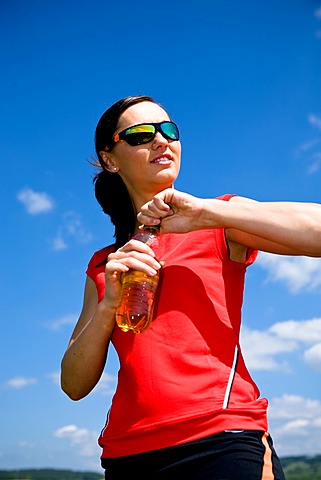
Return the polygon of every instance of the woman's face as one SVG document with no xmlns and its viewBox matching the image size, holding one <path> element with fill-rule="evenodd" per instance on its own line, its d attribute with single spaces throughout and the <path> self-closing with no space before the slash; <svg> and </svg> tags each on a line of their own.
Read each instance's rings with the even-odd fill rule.
<svg viewBox="0 0 321 480">
<path fill-rule="evenodd" d="M 115 144 L 111 152 L 101 152 L 101 155 L 108 168 L 111 172 L 117 172 L 123 180 L 136 207 L 148 200 L 154 195 L 164 189 L 172 186 L 178 175 L 180 166 L 181 145 L 179 141 L 168 140 L 158 131 L 154 139 L 145 144 L 134 146 L 129 145 L 126 141 L 121 140 Z M 165 110 L 158 105 L 154 103 L 146 101 L 137 104 L 130 107 L 120 116 L 115 134 L 131 126 L 142 123 L 156 123 L 171 120 Z"/>
</svg>

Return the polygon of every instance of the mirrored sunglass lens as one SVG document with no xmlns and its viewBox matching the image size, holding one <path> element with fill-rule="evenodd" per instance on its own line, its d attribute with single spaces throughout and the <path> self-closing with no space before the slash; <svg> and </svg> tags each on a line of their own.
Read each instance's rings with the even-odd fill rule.
<svg viewBox="0 0 321 480">
<path fill-rule="evenodd" d="M 134 133 L 144 132 L 145 133 L 154 133 L 155 131 L 155 127 L 152 125 L 146 124 L 143 125 L 138 125 L 131 127 L 129 127 L 126 131 L 126 135 Z"/>
<path fill-rule="evenodd" d="M 149 142 L 153 137 L 155 133 L 155 127 L 152 125 L 137 125 L 139 126 L 134 126 L 127 129 L 126 132 L 126 142 L 133 146 Z"/>
<path fill-rule="evenodd" d="M 166 122 L 161 124 L 161 129 L 164 134 L 170 139 L 174 140 L 178 140 L 179 138 L 179 134 L 177 126 L 173 123 L 169 122 Z"/>
</svg>

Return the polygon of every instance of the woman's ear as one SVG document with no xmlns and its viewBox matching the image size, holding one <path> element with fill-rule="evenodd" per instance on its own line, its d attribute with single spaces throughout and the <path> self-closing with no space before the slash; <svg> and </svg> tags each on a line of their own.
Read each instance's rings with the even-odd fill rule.
<svg viewBox="0 0 321 480">
<path fill-rule="evenodd" d="M 119 170 L 119 168 L 116 163 L 112 160 L 110 155 L 108 152 L 104 151 L 100 151 L 99 154 L 105 166 L 106 170 L 107 170 L 113 173 L 117 173 Z"/>
</svg>

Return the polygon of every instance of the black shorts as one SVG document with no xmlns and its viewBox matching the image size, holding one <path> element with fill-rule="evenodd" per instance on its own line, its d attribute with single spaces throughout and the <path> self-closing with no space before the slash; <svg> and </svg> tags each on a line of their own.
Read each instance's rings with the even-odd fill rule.
<svg viewBox="0 0 321 480">
<path fill-rule="evenodd" d="M 269 434 L 261 431 L 240 431 L 236 432 L 228 431 L 189 443 L 159 450 L 128 456 L 106 459 L 102 459 L 102 466 L 105 470 L 105 480 L 122 480 L 126 478 L 138 478 L 142 480 L 256 480 L 285 480 L 281 465 L 273 447 L 273 443 Z"/>
</svg>

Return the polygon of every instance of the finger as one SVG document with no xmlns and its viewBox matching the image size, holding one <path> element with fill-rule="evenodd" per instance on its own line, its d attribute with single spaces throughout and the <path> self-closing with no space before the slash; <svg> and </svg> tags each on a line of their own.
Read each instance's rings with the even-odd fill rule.
<svg viewBox="0 0 321 480">
<path fill-rule="evenodd" d="M 155 196 L 154 198 L 158 198 L 162 200 L 166 205 L 170 205 L 171 204 L 174 197 L 175 190 L 173 188 L 169 188 L 164 190 Z"/>
<path fill-rule="evenodd" d="M 155 257 L 155 253 L 154 252 L 148 245 L 143 242 L 136 240 L 132 239 L 119 249 L 115 252 L 110 254 L 107 259 L 119 258 L 123 258 L 125 254 L 126 255 L 133 252 L 144 253 L 153 257 Z"/>
<path fill-rule="evenodd" d="M 134 254 L 136 255 L 129 255 L 118 260 L 114 259 L 107 263 L 106 268 L 111 273 L 117 272 L 124 273 L 130 269 L 138 270 L 143 272 L 149 275 L 155 275 L 160 268 L 161 268 L 161 264 L 154 258 L 148 255 L 139 254 L 141 255 Z"/>
<path fill-rule="evenodd" d="M 167 203 L 165 201 L 161 196 L 158 196 L 156 195 L 153 200 L 153 206 L 156 212 L 161 214 L 167 212 L 171 211 L 171 206 Z"/>
<path fill-rule="evenodd" d="M 161 217 L 158 217 L 152 216 L 148 214 L 143 214 L 141 211 L 137 216 L 138 221 L 143 225 L 138 228 L 143 229 L 144 224 L 145 225 L 159 225 L 161 222 Z"/>
<path fill-rule="evenodd" d="M 116 260 L 112 260 L 106 263 L 106 274 L 107 276 L 108 274 L 111 279 L 119 279 L 120 275 L 126 272 L 130 269 L 129 268 L 126 264 Z"/>
<path fill-rule="evenodd" d="M 144 273 L 149 276 L 154 276 L 158 273 L 156 272 L 162 267 L 157 263 L 159 262 L 156 263 L 152 266 L 146 263 L 142 262 L 137 259 L 131 258 L 130 258 L 126 260 L 126 265 L 129 269 L 139 271 Z"/>
<path fill-rule="evenodd" d="M 169 207 L 169 209 L 165 211 L 166 210 L 158 210 L 153 213 L 154 212 L 151 212 L 147 209 L 141 210 L 141 211 L 137 216 L 138 221 L 143 225 L 159 225 L 164 218 L 170 217 L 174 214 L 173 210 Z"/>
<path fill-rule="evenodd" d="M 172 210 L 170 206 L 160 197 L 155 196 L 153 200 L 149 202 L 148 202 L 141 207 L 141 212 L 146 215 L 149 216 L 158 218 L 163 216 L 167 214 Z"/>
</svg>

